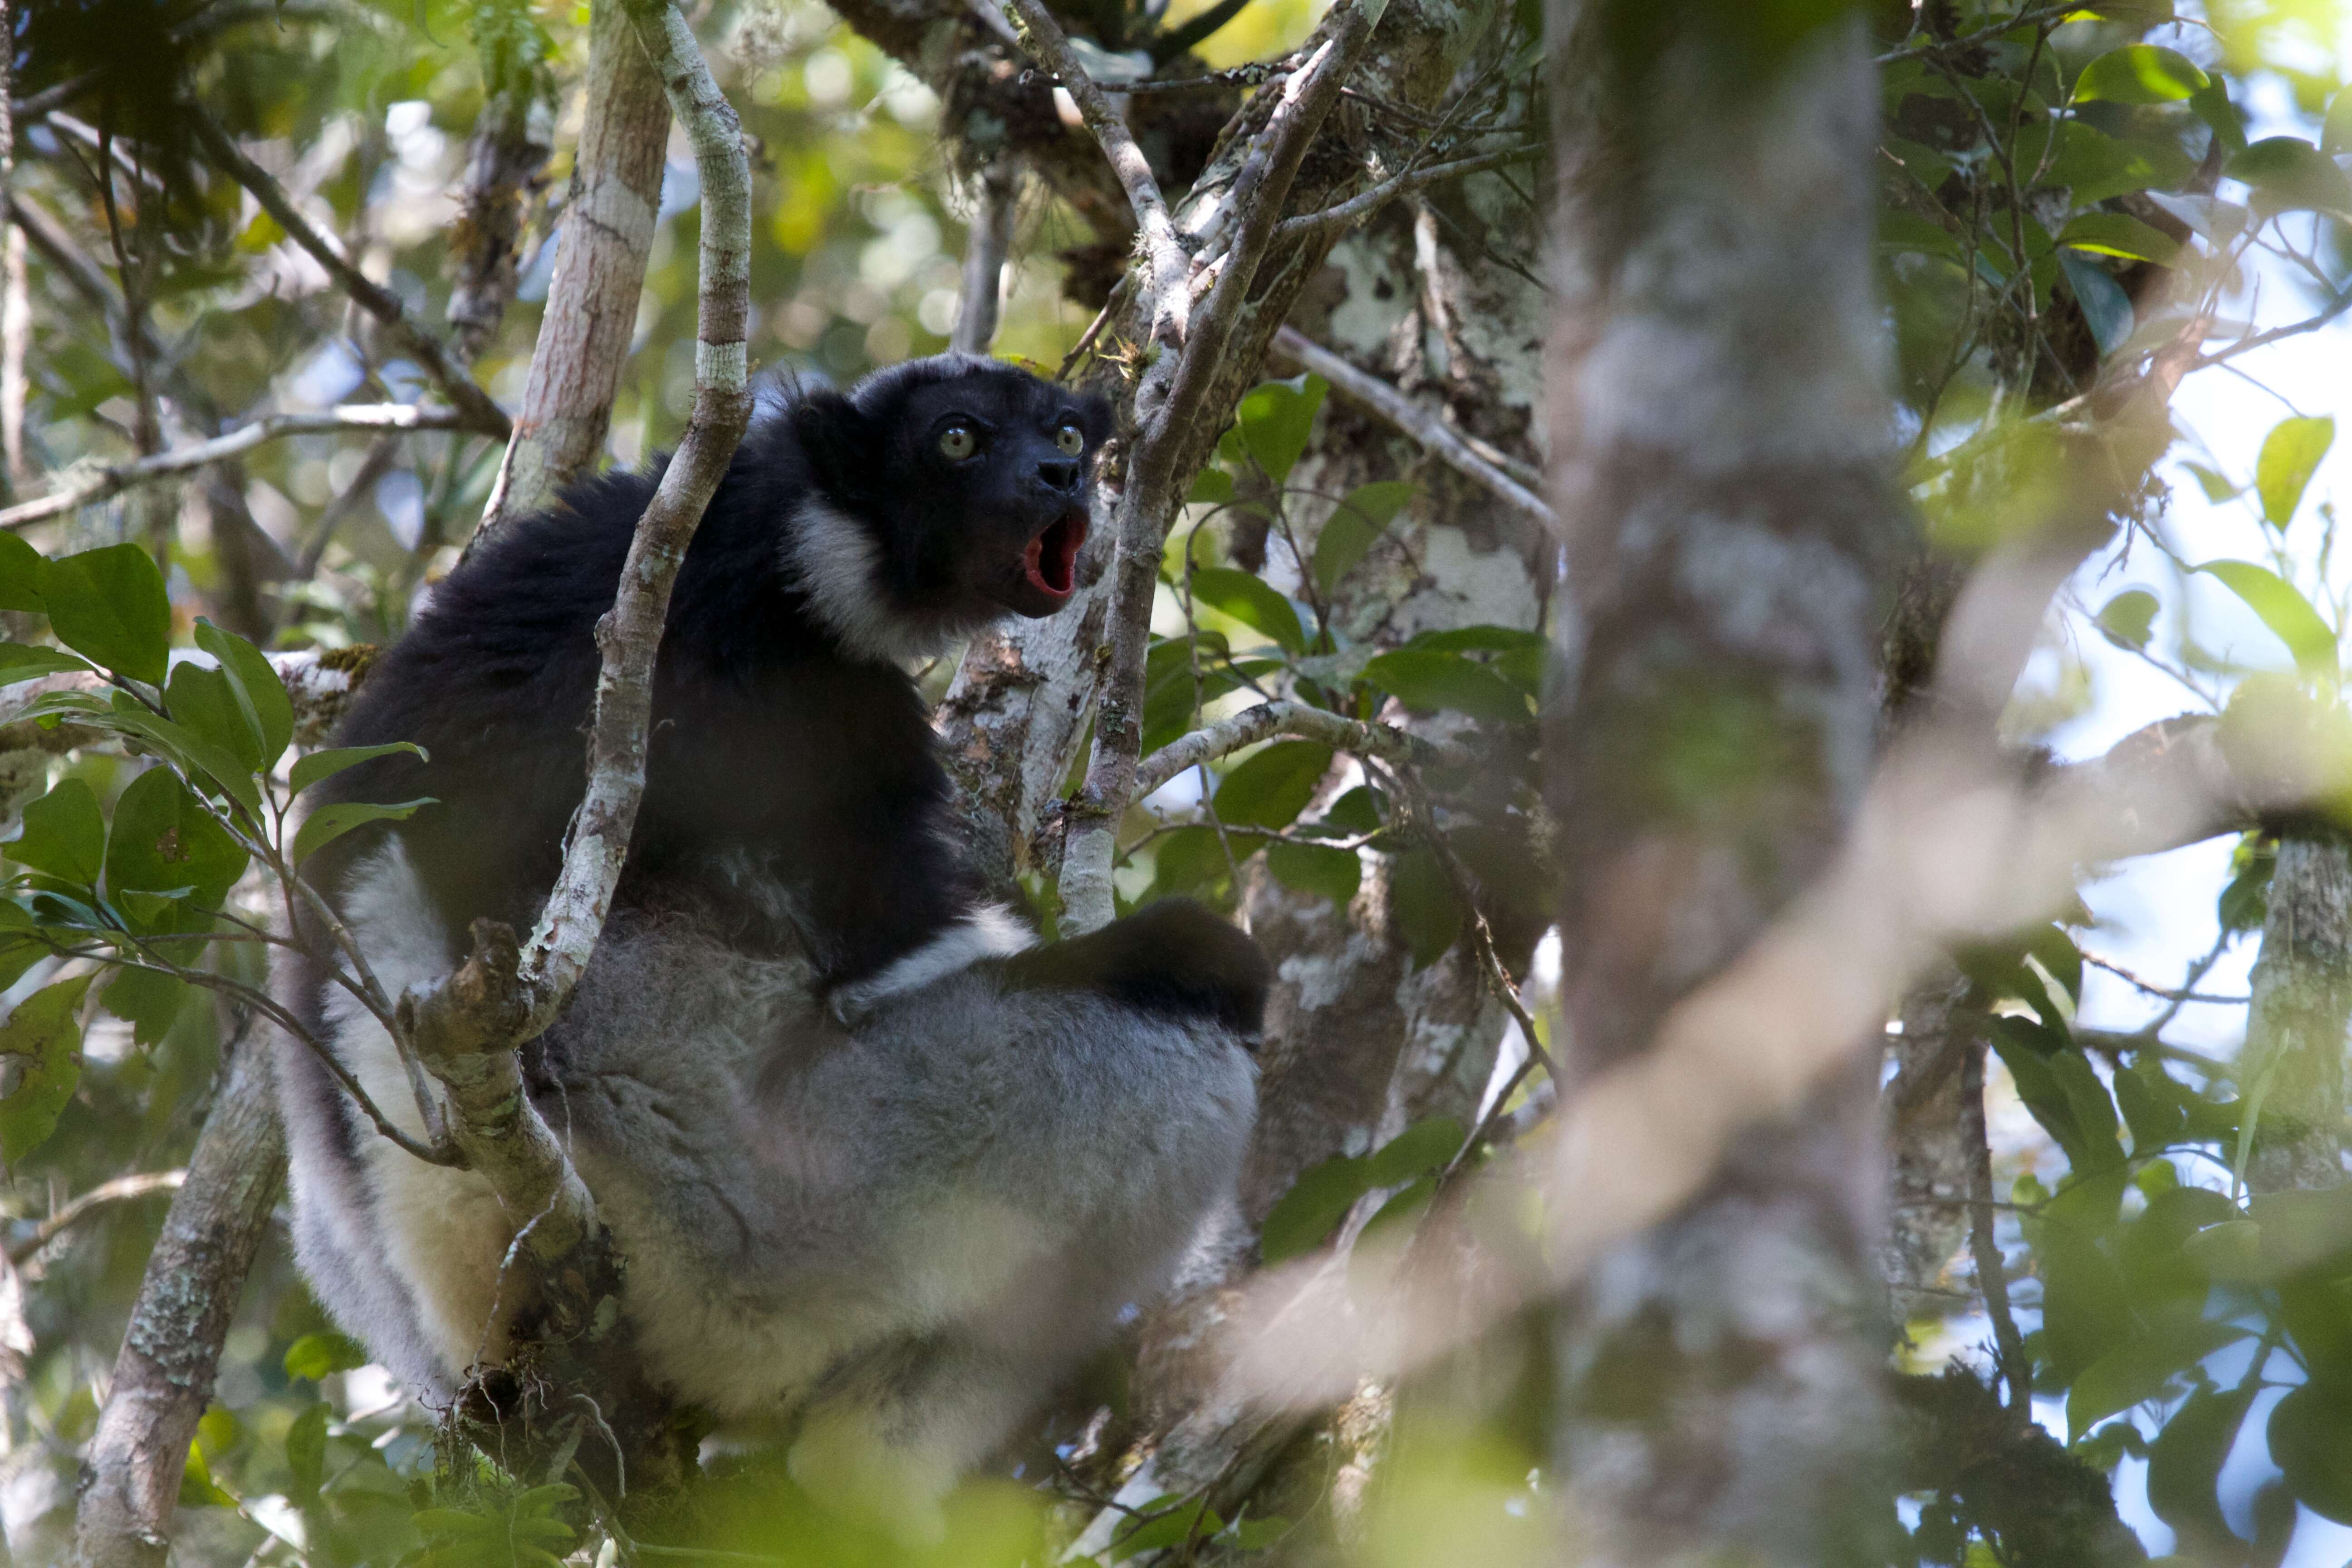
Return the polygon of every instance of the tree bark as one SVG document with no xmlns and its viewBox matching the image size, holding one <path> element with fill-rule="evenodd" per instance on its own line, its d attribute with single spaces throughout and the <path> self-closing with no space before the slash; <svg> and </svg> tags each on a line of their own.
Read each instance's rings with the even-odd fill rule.
<svg viewBox="0 0 2352 1568">
<path fill-rule="evenodd" d="M 1549 361 L 1557 508 L 1570 523 L 1559 699 L 1547 717 L 1547 793 L 1561 830 L 1563 986 L 1571 1082 L 1643 1058 L 1668 1011 L 1735 959 L 1827 865 L 1861 799 L 1876 737 L 1880 553 L 1902 531 L 1882 448 L 1888 420 L 1874 377 L 1871 257 L 1875 91 L 1857 16 L 1758 48 L 1715 12 L 1622 16 L 1597 0 L 1552 0 L 1547 19 L 1560 184 L 1558 273 L 1563 296 Z M 1878 1291 L 1867 1263 L 1879 1232 L 1874 1038 L 1853 1038 L 1848 1059 L 1787 1120 L 1742 1132 L 1707 1185 L 1670 1219 L 1607 1250 L 1560 1316 L 1556 1451 L 1589 1562 L 1656 1564 L 1721 1561 L 1817 1564 L 1855 1552 L 1874 1511 Z"/>
<path fill-rule="evenodd" d="M 2342 1185 L 2347 1019 L 2352 1019 L 2352 848 L 2340 840 L 2289 837 L 2281 842 L 2270 887 L 2261 951 L 2252 973 L 2252 1000 L 2239 1069 L 2240 1092 L 2257 1109 L 2253 1146 L 2245 1174 L 2257 1193 Z"/>
<path fill-rule="evenodd" d="M 593 6 L 583 126 L 574 157 L 572 186 L 562 217 L 552 280 L 521 406 L 478 539 L 506 519 L 544 510 L 563 487 L 592 473 L 607 436 L 612 402 L 631 348 L 657 213 L 670 114 L 663 86 L 630 26 L 620 0 L 600 0 Z"/>
<path fill-rule="evenodd" d="M 173 1514 L 190 1444 L 212 1392 L 220 1349 L 282 1184 L 285 1153 L 269 1081 L 269 1051 L 249 1042 L 236 1051 L 151 1258 L 113 1373 L 109 1396 L 83 1461 L 73 1562 L 77 1568 L 162 1568 L 168 1555 Z"/>
</svg>

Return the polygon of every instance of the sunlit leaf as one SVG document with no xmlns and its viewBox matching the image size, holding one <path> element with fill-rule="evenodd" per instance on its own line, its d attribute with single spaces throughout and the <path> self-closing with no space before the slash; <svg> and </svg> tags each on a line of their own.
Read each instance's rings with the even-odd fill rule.
<svg viewBox="0 0 2352 1568">
<path fill-rule="evenodd" d="M 165 679 L 171 624 L 170 604 L 163 579 L 144 548 L 125 542 L 74 554 L 48 563 L 42 586 L 52 629 L 60 642 L 99 664 L 131 679 L 160 687 Z"/>
<path fill-rule="evenodd" d="M 2307 675 L 2334 679 L 2337 666 L 2336 636 L 2305 598 L 2289 584 L 2266 568 L 2242 561 L 2222 560 L 2201 564 L 2191 570 L 2215 577 L 2239 596 L 2289 647 L 2299 669 Z"/>
<path fill-rule="evenodd" d="M 1303 654 L 1307 642 L 1295 609 L 1284 596 L 1255 574 L 1232 568 L 1203 568 L 1193 573 L 1191 588 L 1194 598 L 1263 633 L 1293 655 Z"/>
<path fill-rule="evenodd" d="M 2058 236 L 2058 245 L 2094 253 L 2151 262 L 2167 267 L 2177 265 L 2180 244 L 2153 226 L 2122 213 L 2085 212 L 2070 219 Z"/>
<path fill-rule="evenodd" d="M 386 805 L 355 802 L 334 802 L 313 811 L 296 833 L 290 858 L 298 863 L 352 830 L 373 822 L 405 819 L 423 806 L 436 803 L 432 796 Z"/>
<path fill-rule="evenodd" d="M 2185 462 L 2181 465 L 2197 481 L 2210 502 L 2217 504 L 2226 501 L 2243 492 L 2245 485 L 2233 483 L 2217 470 L 2206 466 L 2191 462 Z"/>
<path fill-rule="evenodd" d="M 1362 1158 L 1339 1155 L 1307 1169 L 1269 1211 L 1259 1234 L 1262 1260 L 1270 1266 L 1318 1247 L 1345 1216 L 1353 1203 L 1373 1186 Z"/>
<path fill-rule="evenodd" d="M 1462 1124 L 1449 1117 L 1433 1117 L 1412 1124 L 1368 1157 L 1367 1172 L 1371 1188 L 1398 1186 L 1444 1167 L 1461 1148 L 1465 1135 Z"/>
<path fill-rule="evenodd" d="M 2332 446 L 2336 422 L 2331 416 L 2296 417 L 2283 419 L 2265 437 L 2258 458 L 2255 481 L 2265 521 L 2283 531 L 2290 524 L 2313 474 Z"/>
<path fill-rule="evenodd" d="M 47 1142 L 79 1081 L 80 1033 L 78 1012 L 93 975 L 86 974 L 47 985 L 18 1003 L 0 1029 L 0 1055 L 24 1058 L 14 1087 L 0 1103 L 0 1159 L 13 1166 Z"/>
<path fill-rule="evenodd" d="M 366 1364 L 369 1359 L 364 1347 L 350 1337 L 335 1332 L 316 1332 L 301 1336 L 289 1346 L 283 1359 L 283 1367 L 289 1376 L 318 1381 L 339 1372 L 352 1370 Z"/>
<path fill-rule="evenodd" d="M 2137 43 L 2102 54 L 2084 67 L 2075 84 L 2074 95 L 2077 102 L 2099 100 L 2129 104 L 2148 104 L 2185 100 L 2208 84 L 2207 74 L 2185 57 L 2168 48 Z"/>
</svg>

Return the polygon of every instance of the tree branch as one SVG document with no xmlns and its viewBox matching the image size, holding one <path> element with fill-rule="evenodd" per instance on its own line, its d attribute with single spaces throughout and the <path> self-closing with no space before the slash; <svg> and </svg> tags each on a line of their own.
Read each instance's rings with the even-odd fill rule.
<svg viewBox="0 0 2352 1568">
<path fill-rule="evenodd" d="M 292 414 L 266 415 L 226 436 L 70 478 L 61 490 L 0 510 L 0 529 L 15 529 L 106 500 L 135 487 L 239 456 L 271 440 L 295 436 L 357 430 L 453 430 L 472 428 L 467 417 L 453 410 L 394 404 L 343 405 L 318 415 Z"/>
<path fill-rule="evenodd" d="M 1261 704 L 1184 735 L 1139 763 L 1132 782 L 1133 798 L 1144 799 L 1186 770 L 1277 734 L 1314 741 L 1358 755 L 1371 756 L 1403 766 L 1466 765 L 1474 760 L 1465 747 L 1432 742 L 1390 726 L 1352 720 L 1297 702 L 1278 700 Z"/>
<path fill-rule="evenodd" d="M 1321 377 L 1343 396 L 1420 443 L 1431 454 L 1485 488 L 1526 520 L 1549 532 L 1558 528 L 1557 515 L 1539 497 L 1481 455 L 1438 414 L 1285 324 L 1275 335 L 1274 348 Z"/>
<path fill-rule="evenodd" d="M 1528 144 L 1405 171 L 1348 200 L 1322 210 L 1284 219 L 1275 227 L 1276 239 L 1294 241 L 1341 233 L 1395 199 L 1441 184 L 1492 169 L 1541 159 L 1547 150 L 1540 144 Z"/>
<path fill-rule="evenodd" d="M 310 253 L 353 301 L 382 323 L 390 341 L 419 364 L 465 421 L 463 427 L 503 439 L 510 434 L 510 422 L 487 393 L 457 365 L 437 338 L 411 320 L 397 298 L 360 272 L 333 243 L 305 218 L 276 182 L 240 151 L 230 137 L 200 106 L 188 103 L 186 119 L 212 159 L 256 197 L 266 212 L 305 250 Z"/>
<path fill-rule="evenodd" d="M 959 313 L 950 339 L 951 350 L 985 355 L 996 333 L 1004 267 L 1012 241 L 1018 186 L 1018 169 L 1007 157 L 992 161 L 982 172 L 975 211 L 971 224 L 961 273 Z"/>
<path fill-rule="evenodd" d="M 72 1226 L 110 1206 L 136 1200 L 161 1192 L 177 1192 L 184 1184 L 189 1173 L 184 1169 L 155 1173 L 142 1173 L 113 1178 L 75 1197 L 53 1215 L 40 1222 L 32 1235 L 6 1248 L 7 1262 L 13 1266 L 23 1266 Z"/>
</svg>

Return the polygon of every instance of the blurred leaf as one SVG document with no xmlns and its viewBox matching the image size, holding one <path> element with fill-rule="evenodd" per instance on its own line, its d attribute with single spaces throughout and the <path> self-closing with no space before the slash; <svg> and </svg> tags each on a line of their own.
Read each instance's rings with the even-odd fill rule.
<svg viewBox="0 0 2352 1568">
<path fill-rule="evenodd" d="M 2197 164 L 2176 144 L 2119 140 L 2075 120 L 2057 123 L 2055 148 L 2043 166 L 2045 150 L 2051 146 L 2052 126 L 2048 121 L 2034 121 L 2020 131 L 2014 151 L 2020 180 L 2029 179 L 2037 168 L 2043 169 L 2038 185 L 2067 187 L 2074 206 L 2088 206 L 2134 191 L 2178 189 L 2193 176 Z"/>
<path fill-rule="evenodd" d="M 2222 931 L 2245 931 L 2260 930 L 2266 920 L 2268 887 L 2276 865 L 2275 847 L 2264 841 L 2259 834 L 2242 836 L 2231 859 L 2232 877 L 2217 899 L 2217 915 Z"/>
<path fill-rule="evenodd" d="M 1268 636 L 1292 655 L 1304 654 L 1307 641 L 1294 608 L 1284 596 L 1255 574 L 1231 568 L 1206 568 L 1195 570 L 1191 583 L 1193 597 Z"/>
<path fill-rule="evenodd" d="M 44 647 L 15 643 L 0 643 L 0 687 L 52 674 L 89 672 L 92 668 L 87 662 L 69 654 Z"/>
<path fill-rule="evenodd" d="M 1433 1117 L 1412 1124 L 1367 1158 L 1368 1188 L 1397 1186 L 1440 1169 L 1460 1150 L 1465 1136 L 1462 1124 L 1449 1117 Z"/>
<path fill-rule="evenodd" d="M 2229 159 L 2222 171 L 2231 178 L 2241 180 L 2254 189 L 2258 205 L 2273 210 L 2315 209 L 2352 215 L 2352 183 L 2333 160 L 2310 143 L 2294 137 L 2277 136 L 2254 142 Z"/>
<path fill-rule="evenodd" d="M 163 579 L 147 552 L 137 544 L 122 543 L 69 555 L 48 563 L 42 586 L 53 632 L 65 646 L 126 677 L 160 687 L 165 679 L 171 625 L 170 604 Z"/>
<path fill-rule="evenodd" d="M 1892 206 L 1881 206 L 1878 214 L 1877 243 L 1882 252 L 1927 254 L 1941 257 L 1961 266 L 1966 264 L 1967 253 L 1960 238 L 1930 218 Z"/>
<path fill-rule="evenodd" d="M 1450 949 L 1461 932 L 1463 916 L 1450 883 L 1434 853 L 1424 845 L 1417 845 L 1395 858 L 1391 874 L 1391 894 L 1394 914 L 1406 941 L 1414 971 L 1425 968 Z"/>
<path fill-rule="evenodd" d="M 2126 104 L 2150 104 L 2185 100 L 2209 84 L 2207 74 L 2184 56 L 2170 49 L 2137 43 L 2110 51 L 2087 63 L 2076 81 L 2074 94 L 2076 101 L 2105 101 Z"/>
<path fill-rule="evenodd" d="M 1349 906 L 1360 886 L 1361 867 L 1357 850 L 1286 841 L 1278 841 L 1266 846 L 1266 868 L 1278 882 L 1294 891 L 1321 895 L 1343 910 Z"/>
<path fill-rule="evenodd" d="M 238 1500 L 217 1484 L 212 1477 L 209 1466 L 199 1445 L 192 1440 L 177 1500 L 181 1507 L 238 1507 Z"/>
<path fill-rule="evenodd" d="M 180 724 L 152 713 L 127 692 L 117 691 L 103 715 L 93 715 L 89 721 L 133 736 L 149 749 L 181 764 L 202 784 L 206 780 L 257 816 L 260 811 L 260 796 L 253 771 L 245 767 L 238 756 Z"/>
<path fill-rule="evenodd" d="M 117 802 L 105 859 L 106 884 L 110 898 L 133 889 L 156 892 L 189 887 L 194 902 L 207 908 L 218 907 L 245 868 L 248 855 L 173 774 L 163 768 L 150 768 L 132 780 Z"/>
<path fill-rule="evenodd" d="M 1313 573 L 1319 591 L 1328 600 L 1341 579 L 1365 556 L 1391 521 L 1412 497 L 1415 488 L 1407 481 L 1377 481 L 1359 487 L 1326 519 L 1314 547 Z"/>
<path fill-rule="evenodd" d="M 353 1370 L 367 1364 L 369 1358 L 364 1347 L 352 1338 L 337 1332 L 320 1332 L 303 1335 L 289 1346 L 283 1359 L 284 1371 L 289 1377 L 309 1379 L 315 1382 L 340 1372 Z"/>
<path fill-rule="evenodd" d="M 2050 922 L 2029 929 L 2022 937 L 2025 950 L 2074 999 L 2080 1000 L 2084 962 L 2072 936 L 2063 927 Z"/>
<path fill-rule="evenodd" d="M 1186 497 L 1187 504 L 1205 504 L 1221 506 L 1231 502 L 1234 495 L 1234 486 L 1232 477 L 1222 469 L 1211 467 L 1202 468 L 1196 476 Z"/>
<path fill-rule="evenodd" d="M 79 777 L 68 777 L 25 808 L 19 837 L 0 845 L 14 860 L 69 882 L 89 887 L 98 881 L 103 867 L 106 828 L 102 810 L 89 783 Z"/>
<path fill-rule="evenodd" d="M 2182 1545 L 2194 1548 L 2232 1541 L 2216 1496 L 2218 1473 L 2232 1447 L 2255 1390 L 2250 1388 L 2230 1391 L 2203 1390 L 2192 1394 L 2169 1418 L 2151 1446 L 2146 1485 L 2149 1504 L 2159 1519 L 2182 1535 Z"/>
<path fill-rule="evenodd" d="M 405 819 L 424 805 L 436 803 L 433 797 L 423 797 L 404 803 L 383 805 L 355 802 L 333 802 L 310 814 L 295 837 L 290 858 L 299 863 L 346 833 L 373 822 Z"/>
<path fill-rule="evenodd" d="M 47 563 L 38 551 L 16 533 L 0 531 L 0 609 L 46 614 L 47 608 L 43 589 Z"/>
<path fill-rule="evenodd" d="M 2134 1155 L 2145 1156 L 2169 1146 L 2186 1129 L 2186 1111 L 2179 1102 L 2178 1089 L 2162 1071 L 2160 1058 L 2144 1051 L 2113 1074 L 2114 1096 L 2131 1133 Z"/>
<path fill-rule="evenodd" d="M 303 1410 L 288 1430 L 285 1444 L 287 1460 L 293 1478 L 293 1495 L 299 1503 L 317 1499 L 322 1482 L 330 1408 L 324 1402 L 315 1402 Z"/>
<path fill-rule="evenodd" d="M 2171 1377 L 2184 1372 L 2221 1346 L 2248 1336 L 2249 1330 L 2235 1324 L 2208 1321 L 2194 1321 L 2165 1326 L 2119 1345 L 2084 1370 L 2074 1380 L 2067 1396 L 2068 1434 L 2079 1439 L 2100 1421 L 2141 1402 L 2162 1396 Z"/>
<path fill-rule="evenodd" d="M 429 760 L 425 750 L 407 742 L 373 745 L 329 749 L 311 752 L 296 760 L 289 773 L 291 789 L 296 795 L 349 768 L 381 756 L 404 752 L 422 761 Z"/>
<path fill-rule="evenodd" d="M 95 975 L 86 974 L 45 986 L 18 1003 L 0 1029 L 0 1055 L 25 1058 L 14 1087 L 0 1103 L 0 1158 L 12 1167 L 47 1142 L 63 1108 L 72 1097 L 79 1078 L 79 1005 Z"/>
<path fill-rule="evenodd" d="M 240 699 L 240 704 L 261 742 L 259 770 L 272 768 L 291 741 L 294 723 L 293 707 L 280 677 L 257 647 L 247 639 L 219 628 L 200 616 L 194 636 L 198 647 L 217 660 Z"/>
<path fill-rule="evenodd" d="M 2196 479 L 2209 501 L 2218 505 L 2241 494 L 2246 486 L 2232 483 L 2215 469 L 2194 463 L 2183 463 L 2183 467 Z"/>
<path fill-rule="evenodd" d="M 1213 797 L 1218 818 L 1228 825 L 1279 829 L 1286 827 L 1303 809 L 1330 766 L 1334 754 L 1331 747 L 1303 741 L 1278 741 L 1259 749 L 1226 773 Z"/>
<path fill-rule="evenodd" d="M 2329 416 L 2298 417 L 2284 418 L 2266 435 L 2258 458 L 2255 479 L 2265 521 L 2283 531 L 2291 523 L 2312 475 L 2332 446 L 2336 422 Z"/>
<path fill-rule="evenodd" d="M 2224 153 L 2236 153 L 2247 146 L 2243 120 L 2231 100 L 2226 80 L 2214 76 L 2189 99 L 2191 110 L 2212 131 Z"/>
<path fill-rule="evenodd" d="M 1363 678 L 1415 710 L 1458 710 L 1482 721 L 1502 724 L 1531 723 L 1533 715 L 1525 694 L 1488 667 L 1458 654 L 1422 648 L 1404 648 L 1380 655 L 1364 666 Z"/>
<path fill-rule="evenodd" d="M 2337 89 L 2332 100 L 2324 121 L 2320 147 L 2322 153 L 2331 156 L 2352 154 L 2352 85 Z"/>
<path fill-rule="evenodd" d="M 1270 1266 L 1316 1249 L 1341 1221 L 1354 1203 L 1372 1187 L 1363 1158 L 1345 1155 L 1330 1158 L 1306 1170 L 1269 1211 L 1261 1229 L 1260 1251 L 1263 1263 Z"/>
<path fill-rule="evenodd" d="M 1147 651 L 1141 754 L 1148 755 L 1183 735 L 1191 727 L 1195 714 L 1195 679 L 1192 661 L 1196 650 L 1200 660 L 1197 696 L 1203 704 L 1233 689 L 1240 683 L 1235 674 L 1224 666 L 1225 638 L 1216 632 L 1202 632 L 1195 637 L 1157 637 Z"/>
<path fill-rule="evenodd" d="M 2313 1382 L 2288 1394 L 2272 1411 L 2266 1429 L 2271 1459 L 2280 1467 L 2296 1500 L 2337 1524 L 2352 1523 L 2352 1408 L 2335 1392 Z"/>
<path fill-rule="evenodd" d="M 2221 560 L 2203 563 L 2191 570 L 2213 576 L 2238 595 L 2285 643 L 2303 674 L 2334 680 L 2337 667 L 2336 636 L 2300 592 L 2265 567 L 2242 561 Z"/>
<path fill-rule="evenodd" d="M 2148 641 L 2154 617 L 2160 605 L 2155 595 L 2140 589 L 2128 589 L 2114 596 L 2098 612 L 2094 622 L 2104 636 L 2116 646 L 2132 649 L 2145 648 Z"/>
<path fill-rule="evenodd" d="M 2100 211 L 2081 213 L 2066 222 L 2056 241 L 2060 246 L 2127 259 L 2147 261 L 2168 268 L 2178 264 L 2180 244 L 2156 228 L 2125 214 Z"/>
<path fill-rule="evenodd" d="M 2132 306 L 2121 285 L 2094 263 L 2069 251 L 2061 253 L 2058 260 L 2102 355 L 2116 353 L 2130 341 L 2136 321 Z"/>
<path fill-rule="evenodd" d="M 1204 1497 L 1190 1501 L 1173 1496 L 1155 1501 L 1138 1512 L 1145 1517 L 1117 1532 L 1105 1556 L 1111 1563 L 1122 1562 L 1148 1551 L 1162 1551 L 1195 1540 L 1205 1540 L 1223 1528 L 1223 1522 Z"/>
<path fill-rule="evenodd" d="M 1243 443 L 1250 455 L 1277 485 L 1285 483 L 1309 440 L 1314 419 L 1328 388 L 1321 377 L 1310 374 L 1297 378 L 1263 383 L 1244 396 L 1237 408 L 1237 421 Z"/>
</svg>

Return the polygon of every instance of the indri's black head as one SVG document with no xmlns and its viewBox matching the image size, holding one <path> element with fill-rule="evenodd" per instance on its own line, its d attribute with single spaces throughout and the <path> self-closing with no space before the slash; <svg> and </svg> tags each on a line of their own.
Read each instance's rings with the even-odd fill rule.
<svg viewBox="0 0 2352 1568">
<path fill-rule="evenodd" d="M 812 392 L 795 401 L 787 416 L 821 491 L 819 508 L 804 509 L 795 531 L 795 563 L 820 612 L 851 643 L 887 647 L 921 639 L 908 633 L 967 629 L 1009 612 L 1036 618 L 1058 610 L 1075 592 L 1074 563 L 1086 533 L 1096 458 L 1111 430 L 1110 409 L 1101 398 L 1056 385 L 1009 364 L 972 355 L 947 354 L 901 363 L 866 377 L 846 393 Z M 861 584 L 877 598 L 859 603 Z"/>
</svg>

